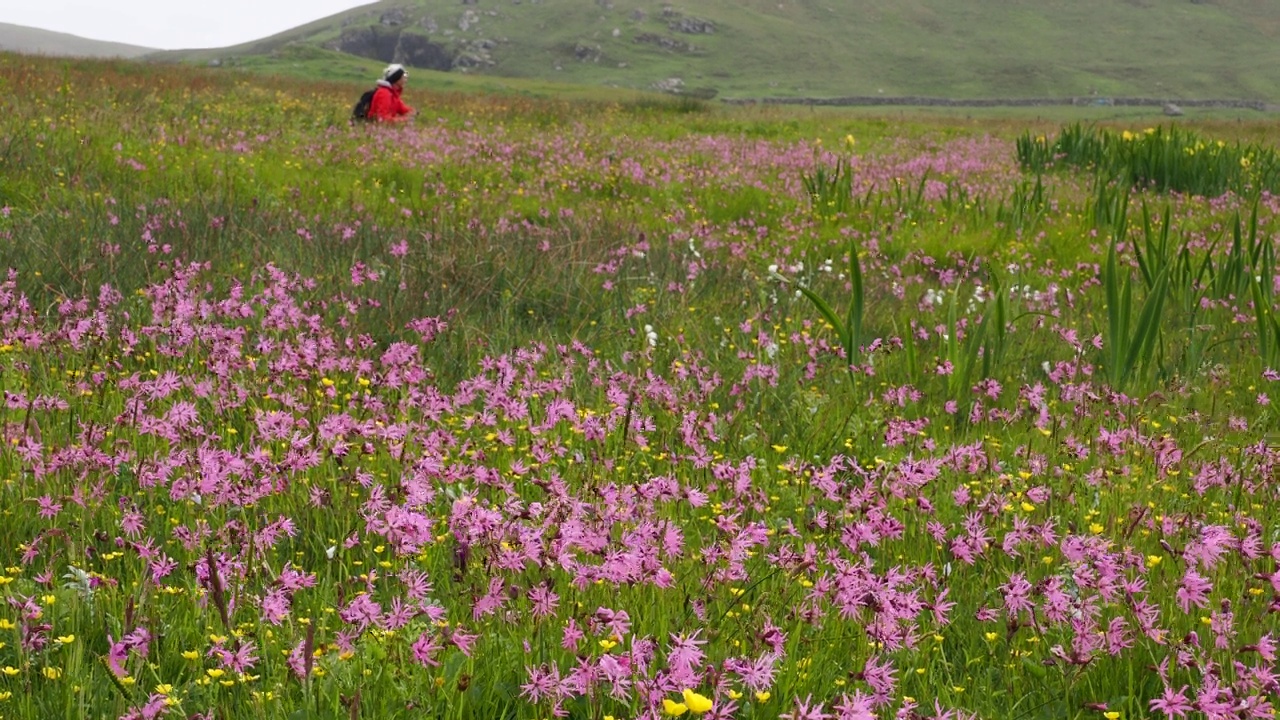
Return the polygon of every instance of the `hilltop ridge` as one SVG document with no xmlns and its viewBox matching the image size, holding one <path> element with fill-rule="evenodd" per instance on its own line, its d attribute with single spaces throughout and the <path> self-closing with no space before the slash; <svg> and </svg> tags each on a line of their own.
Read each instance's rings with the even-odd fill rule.
<svg viewBox="0 0 1280 720">
<path fill-rule="evenodd" d="M 156 52 L 156 49 L 128 44 L 89 39 L 76 35 L 45 30 L 31 27 L 0 22 L 0 51 L 56 56 L 81 57 L 108 57 L 135 58 Z"/>
</svg>

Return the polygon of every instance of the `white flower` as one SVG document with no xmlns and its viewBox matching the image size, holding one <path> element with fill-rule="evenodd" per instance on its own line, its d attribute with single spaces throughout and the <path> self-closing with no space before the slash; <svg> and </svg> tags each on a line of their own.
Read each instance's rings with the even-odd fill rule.
<svg viewBox="0 0 1280 720">
<path fill-rule="evenodd" d="M 778 270 L 778 264 L 770 264 L 767 269 L 770 274 L 775 274 Z"/>
<path fill-rule="evenodd" d="M 88 572 L 74 566 L 68 566 L 68 572 L 62 577 L 68 581 L 63 588 L 71 589 L 75 591 L 88 603 L 92 603 L 94 592 L 91 582 L 91 578 Z"/>
</svg>

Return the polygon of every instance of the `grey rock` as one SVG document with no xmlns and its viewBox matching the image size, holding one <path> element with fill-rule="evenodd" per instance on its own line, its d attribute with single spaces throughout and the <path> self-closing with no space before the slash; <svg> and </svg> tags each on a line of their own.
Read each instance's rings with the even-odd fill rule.
<svg viewBox="0 0 1280 720">
<path fill-rule="evenodd" d="M 641 33 L 634 38 L 635 43 L 650 44 L 665 49 L 678 52 L 692 52 L 696 50 L 695 46 L 681 40 L 654 33 Z"/>
<path fill-rule="evenodd" d="M 689 34 L 714 34 L 716 31 L 716 26 L 714 22 L 702 19 L 690 17 L 681 17 L 668 21 L 668 27 L 673 31 Z"/>
<path fill-rule="evenodd" d="M 380 24 L 387 26 L 397 26 L 405 24 L 408 19 L 406 11 L 400 8 L 395 8 L 382 13 L 379 19 Z"/>
<path fill-rule="evenodd" d="M 657 90 L 670 93 L 679 93 L 684 86 L 684 82 L 681 78 L 673 77 L 661 80 L 653 83 L 652 87 Z"/>
<path fill-rule="evenodd" d="M 398 28 L 390 28 L 379 25 L 346 28 L 336 41 L 328 45 L 332 49 L 362 57 L 374 59 L 383 62 L 396 62 L 415 67 L 439 70 L 449 70 L 453 65 L 453 53 L 443 45 L 432 42 L 428 36 L 416 32 L 404 31 Z"/>
</svg>

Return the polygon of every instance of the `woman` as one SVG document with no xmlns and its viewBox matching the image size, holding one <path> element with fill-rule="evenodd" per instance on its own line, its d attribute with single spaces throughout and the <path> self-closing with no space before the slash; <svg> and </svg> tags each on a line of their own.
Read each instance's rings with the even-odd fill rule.
<svg viewBox="0 0 1280 720">
<path fill-rule="evenodd" d="M 384 70 L 382 79 L 377 81 L 377 86 L 368 113 L 368 119 L 384 122 L 397 122 L 409 118 L 414 112 L 413 108 L 405 104 L 401 98 L 407 76 L 405 68 L 399 64 L 391 64 Z"/>
</svg>

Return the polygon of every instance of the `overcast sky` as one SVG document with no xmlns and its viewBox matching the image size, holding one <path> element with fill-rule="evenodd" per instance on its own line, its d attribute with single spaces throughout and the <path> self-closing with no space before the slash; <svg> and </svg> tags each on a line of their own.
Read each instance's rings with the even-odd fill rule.
<svg viewBox="0 0 1280 720">
<path fill-rule="evenodd" d="M 82 36 L 89 39 L 113 41 L 161 49 L 181 49 L 228 46 L 261 38 L 367 3 L 372 0 L 0 0 L 0 21 Z"/>
</svg>

